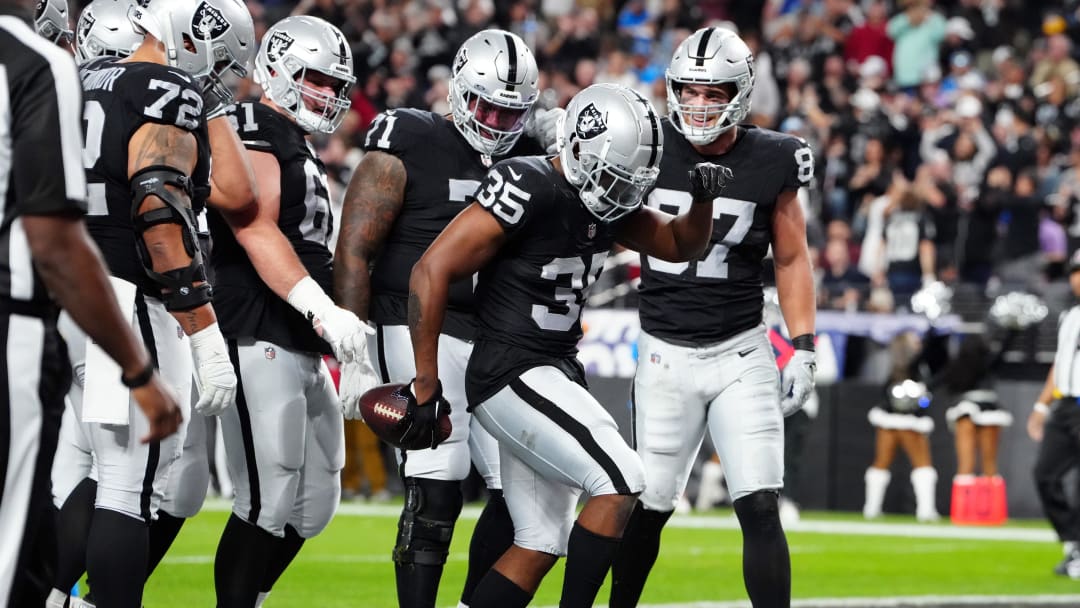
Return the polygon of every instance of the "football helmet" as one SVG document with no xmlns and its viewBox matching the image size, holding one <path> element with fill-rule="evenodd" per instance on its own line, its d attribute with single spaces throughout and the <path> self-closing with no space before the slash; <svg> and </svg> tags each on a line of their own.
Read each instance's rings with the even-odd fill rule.
<svg viewBox="0 0 1080 608">
<path fill-rule="evenodd" d="M 212 92 L 223 100 L 232 98 L 232 93 L 221 78 L 229 71 L 242 78 L 248 73 L 251 60 L 255 50 L 253 20 L 245 5 L 239 0 L 140 0 L 139 4 L 131 7 L 129 17 L 138 32 L 146 33 L 161 41 L 165 47 L 168 64 L 178 68 L 202 82 L 204 90 Z M 195 50 L 188 50 L 184 42 L 190 42 Z"/>
<path fill-rule="evenodd" d="M 751 94 L 754 82 L 754 59 L 751 51 L 738 35 L 727 29 L 711 27 L 698 30 L 677 47 L 665 75 L 667 85 L 669 114 L 673 127 L 693 145 L 706 145 L 713 142 L 721 134 L 735 126 L 747 117 L 751 108 Z M 735 85 L 735 93 L 727 103 L 705 105 L 683 104 L 681 98 L 682 87 L 689 84 L 719 85 L 728 83 Z"/>
<path fill-rule="evenodd" d="M 321 19 L 308 16 L 293 16 L 280 21 L 266 32 L 255 60 L 254 79 L 263 89 L 267 96 L 296 120 L 297 124 L 308 132 L 333 133 L 344 119 L 351 104 L 348 91 L 355 82 L 351 49 L 343 34 L 337 27 Z M 310 85 L 306 79 L 309 71 L 331 77 L 333 94 Z"/>
<path fill-rule="evenodd" d="M 35 28 L 38 34 L 56 44 L 61 44 L 70 42 L 73 36 L 68 17 L 68 11 L 67 0 L 37 0 L 35 11 Z"/>
<path fill-rule="evenodd" d="M 571 100 L 559 129 L 561 162 L 567 181 L 578 187 L 580 200 L 601 221 L 613 221 L 639 208 L 646 193 L 656 182 L 663 150 L 663 136 L 659 118 L 649 101 L 632 89 L 614 84 L 597 84 L 584 89 Z"/>
<path fill-rule="evenodd" d="M 128 18 L 128 12 L 132 4 L 131 0 L 93 0 L 81 13 L 76 27 L 75 46 L 76 61 L 80 64 L 99 56 L 127 57 L 142 43 L 143 36 L 135 31 L 134 27 Z"/>
<path fill-rule="evenodd" d="M 508 153 L 523 132 L 529 113 L 538 97 L 538 68 L 532 52 L 521 38 L 507 31 L 491 29 L 476 33 L 462 44 L 454 59 L 448 96 L 455 125 L 475 151 L 492 156 L 500 156 Z"/>
</svg>

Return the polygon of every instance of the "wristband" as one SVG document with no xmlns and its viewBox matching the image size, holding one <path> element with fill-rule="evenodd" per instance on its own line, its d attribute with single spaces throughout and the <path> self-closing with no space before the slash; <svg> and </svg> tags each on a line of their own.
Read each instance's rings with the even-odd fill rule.
<svg viewBox="0 0 1080 608">
<path fill-rule="evenodd" d="M 1033 410 L 1041 414 L 1045 415 L 1049 413 L 1050 409 L 1048 405 L 1042 402 L 1036 402 L 1033 406 Z"/>
<path fill-rule="evenodd" d="M 129 379 L 122 374 L 121 377 L 121 383 L 126 387 L 130 389 L 137 389 L 149 383 L 152 378 L 156 368 L 155 367 L 153 361 L 147 363 L 146 367 L 132 378 Z"/>
<path fill-rule="evenodd" d="M 815 351 L 814 335 L 808 333 L 792 338 L 792 346 L 798 350 L 803 350 L 811 352 Z"/>
</svg>

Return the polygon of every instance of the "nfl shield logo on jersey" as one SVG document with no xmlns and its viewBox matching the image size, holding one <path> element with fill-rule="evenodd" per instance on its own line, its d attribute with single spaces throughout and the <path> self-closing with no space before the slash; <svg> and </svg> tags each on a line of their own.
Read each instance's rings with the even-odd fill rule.
<svg viewBox="0 0 1080 608">
<path fill-rule="evenodd" d="M 597 223 L 590 223 L 587 228 L 587 236 L 590 240 L 595 237 L 597 232 Z"/>
<path fill-rule="evenodd" d="M 651 353 L 650 358 L 650 362 L 653 364 L 659 364 L 661 361 L 661 355 L 658 353 Z"/>
<path fill-rule="evenodd" d="M 264 355 L 267 360 L 272 360 L 276 359 L 276 350 L 271 346 L 267 346 L 264 350 Z"/>
<path fill-rule="evenodd" d="M 184 333 L 181 326 L 177 324 L 176 329 L 178 339 L 183 339 L 184 335 Z"/>
</svg>

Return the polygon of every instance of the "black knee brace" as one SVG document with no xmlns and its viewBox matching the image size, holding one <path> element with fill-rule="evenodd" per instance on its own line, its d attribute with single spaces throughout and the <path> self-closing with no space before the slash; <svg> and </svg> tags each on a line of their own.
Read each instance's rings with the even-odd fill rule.
<svg viewBox="0 0 1080 608">
<path fill-rule="evenodd" d="M 405 479 L 406 497 L 405 504 L 399 523 L 399 531 L 393 557 L 394 561 L 399 564 L 441 565 L 446 562 L 452 537 L 454 525 L 462 509 L 463 499 L 459 481 L 445 481 L 411 477 Z"/>
</svg>

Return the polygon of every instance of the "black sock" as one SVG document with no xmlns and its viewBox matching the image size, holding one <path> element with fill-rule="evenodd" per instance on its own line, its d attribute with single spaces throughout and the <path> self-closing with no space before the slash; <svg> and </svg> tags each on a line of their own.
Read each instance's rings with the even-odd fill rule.
<svg viewBox="0 0 1080 608">
<path fill-rule="evenodd" d="M 778 495 L 771 491 L 759 491 L 735 501 L 734 506 L 743 534 L 743 570 L 744 582 L 752 605 L 756 608 L 788 608 L 790 604 L 791 570 L 787 542 L 778 514 Z"/>
<path fill-rule="evenodd" d="M 592 606 L 598 592 L 606 577 L 620 543 L 620 538 L 599 535 L 584 528 L 576 521 L 569 538 L 566 564 L 560 608 L 588 608 Z"/>
<path fill-rule="evenodd" d="M 501 490 L 489 490 L 490 494 L 488 501 L 478 519 L 470 541 L 468 570 L 461 600 L 463 604 L 471 606 L 473 593 L 479 582 L 513 543 L 514 535 L 514 527 Z"/>
<path fill-rule="evenodd" d="M 260 592 L 269 592 L 301 549 L 305 541 L 292 525 L 286 525 L 284 538 L 274 538 L 274 549 L 266 568 L 266 572 L 260 587 Z"/>
<path fill-rule="evenodd" d="M 480 581 L 473 593 L 470 608 L 525 608 L 532 599 L 532 595 L 494 569 L 490 569 Z"/>
<path fill-rule="evenodd" d="M 215 558 L 214 571 L 214 580 L 218 608 L 249 608 L 254 605 L 261 588 L 274 547 L 275 537 L 268 532 L 240 518 L 235 514 L 231 514 L 219 542 Z"/>
<path fill-rule="evenodd" d="M 139 519 L 110 510 L 98 508 L 95 512 L 88 539 L 87 558 L 87 572 L 94 585 L 94 595 L 99 605 L 111 608 L 140 608 L 148 560 L 149 526 Z"/>
<path fill-rule="evenodd" d="M 147 574 L 148 579 L 151 575 L 173 543 L 186 519 L 173 516 L 159 509 L 158 519 L 150 525 L 149 550 L 149 560 Z"/>
<path fill-rule="evenodd" d="M 639 500 L 624 531 L 622 543 L 612 564 L 612 585 L 609 606 L 613 608 L 632 608 L 637 605 L 641 595 L 647 578 L 658 556 L 662 529 L 674 511 L 661 512 L 646 509 Z"/>
<path fill-rule="evenodd" d="M 65 591 L 70 590 L 86 570 L 87 541 L 93 519 L 97 485 L 96 481 L 85 477 L 71 492 L 59 511 L 57 528 L 58 534 L 57 567 L 53 587 Z"/>
</svg>

